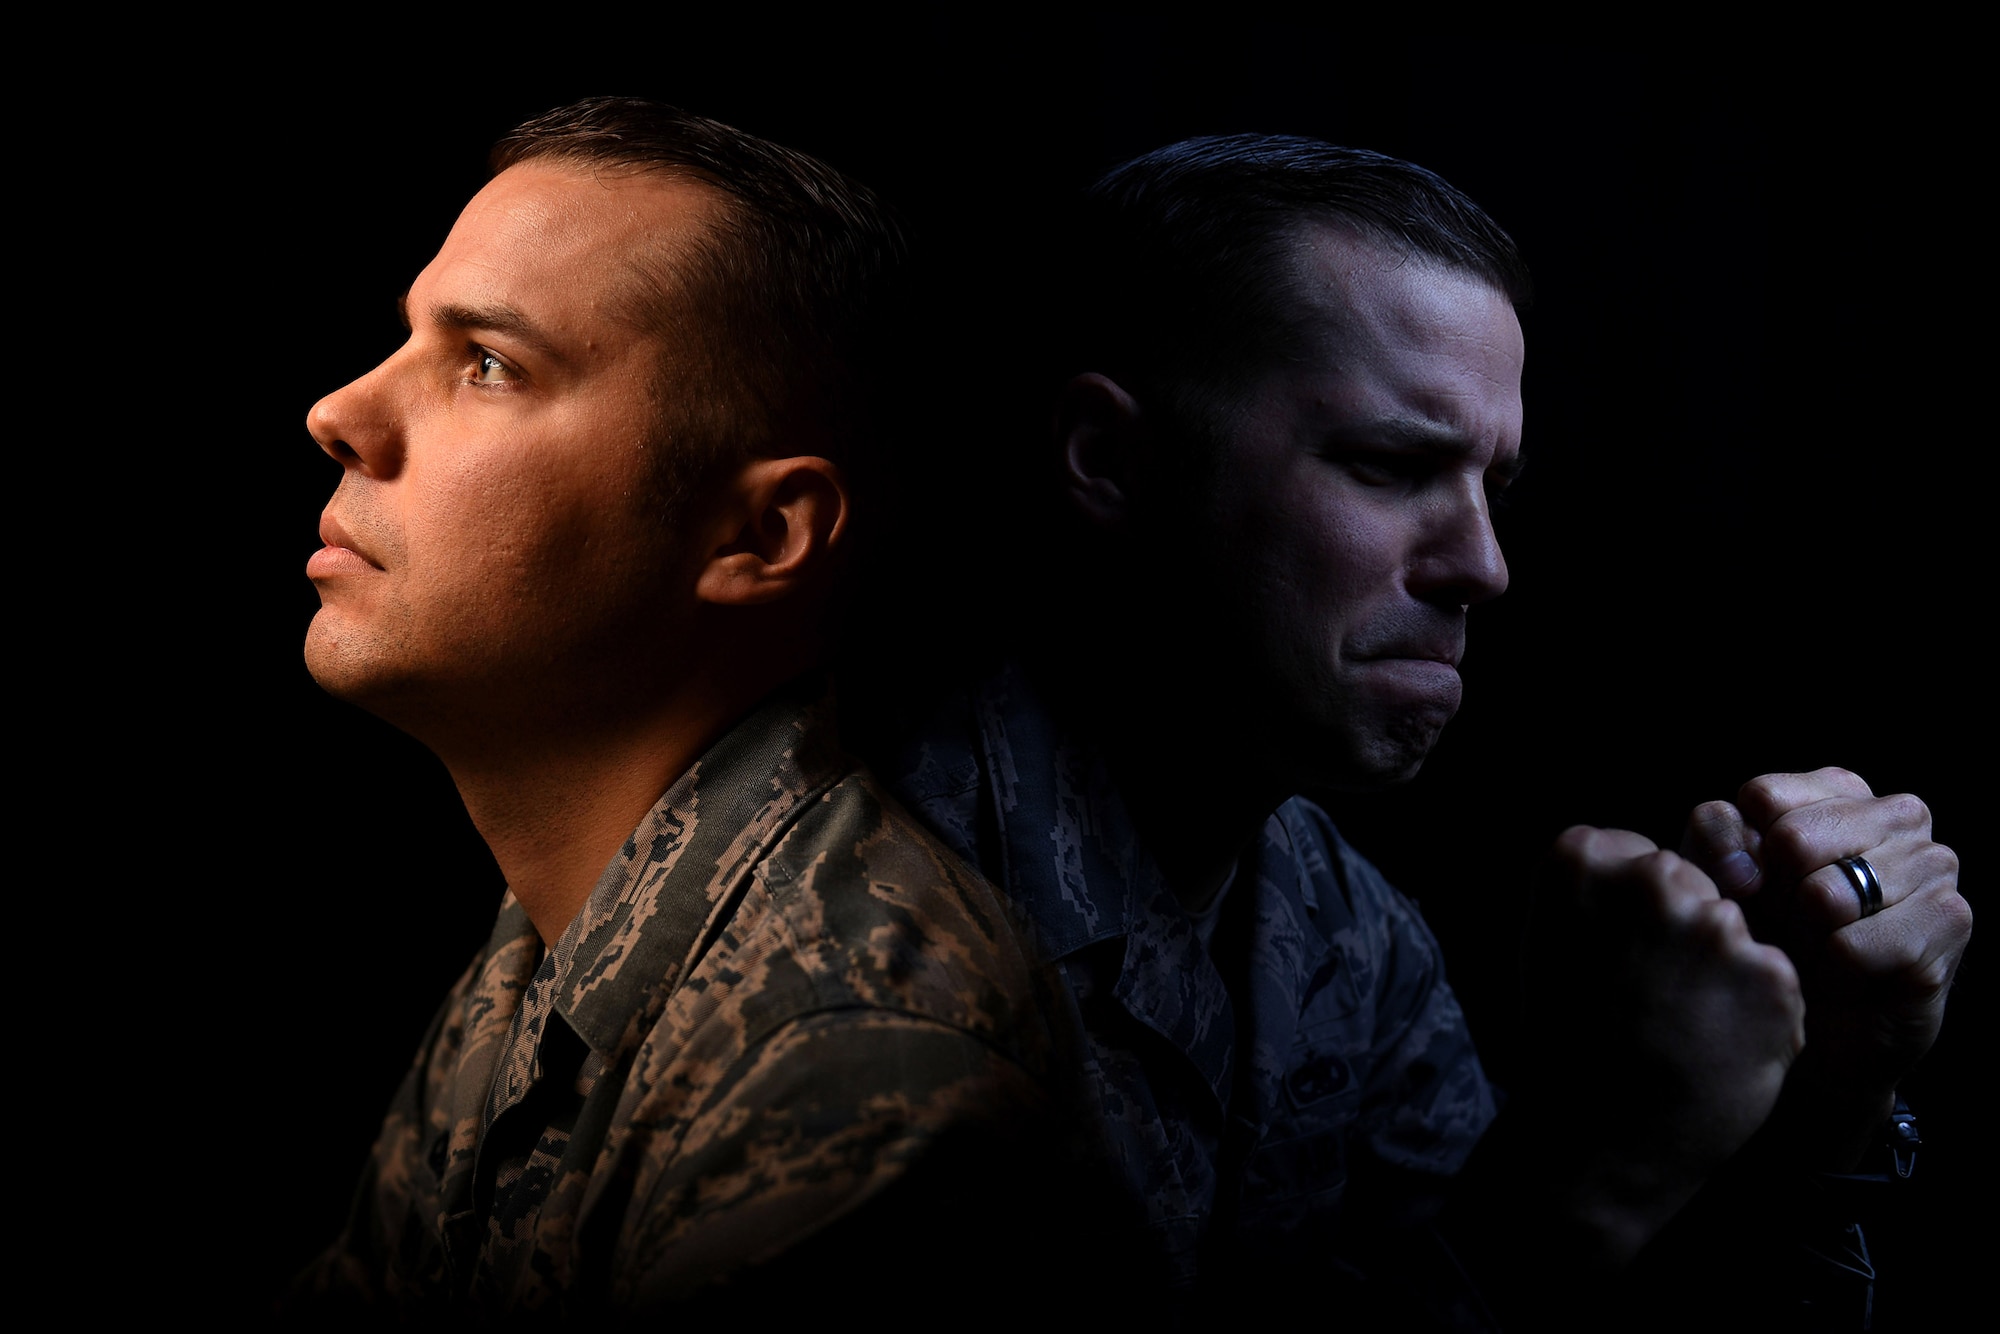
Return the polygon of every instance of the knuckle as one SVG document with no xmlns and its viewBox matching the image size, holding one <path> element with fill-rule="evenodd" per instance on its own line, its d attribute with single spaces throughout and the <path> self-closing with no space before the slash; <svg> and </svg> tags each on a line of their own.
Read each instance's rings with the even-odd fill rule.
<svg viewBox="0 0 2000 1334">
<path fill-rule="evenodd" d="M 1943 932 L 1947 938 L 1959 942 L 1969 939 L 1972 931 L 1974 914 L 1969 902 L 1954 889 L 1942 895 L 1937 907 Z"/>
<path fill-rule="evenodd" d="M 1576 826 L 1564 831 L 1553 841 L 1546 859 L 1545 872 L 1550 880 L 1575 885 L 1582 881 L 1590 864 L 1595 831 L 1585 826 Z"/>
<path fill-rule="evenodd" d="M 1788 775 L 1766 774 L 1750 780 L 1739 790 L 1737 804 L 1744 812 L 1767 821 L 1782 809 L 1780 795 L 1781 785 Z"/>
<path fill-rule="evenodd" d="M 1691 863 L 1674 851 L 1655 849 L 1633 858 L 1633 870 L 1646 885 L 1658 895 L 1668 899 L 1683 899 L 1701 883 L 1706 883 L 1706 877 Z"/>
<path fill-rule="evenodd" d="M 1925 878 L 1946 881 L 1955 886 L 1960 872 L 1960 859 L 1954 850 L 1942 844 L 1927 843 L 1921 858 L 1921 872 Z"/>
<path fill-rule="evenodd" d="M 1698 904 L 1695 910 L 1704 922 L 1716 929 L 1740 934 L 1748 939 L 1748 926 L 1741 907 L 1735 900 L 1718 897 L 1708 897 Z"/>
<path fill-rule="evenodd" d="M 1814 860 L 1815 845 L 1814 832 L 1809 821 L 1794 813 L 1789 813 L 1774 822 L 1765 834 L 1764 845 L 1766 859 L 1786 869 L 1796 871 L 1806 869 Z"/>
<path fill-rule="evenodd" d="M 1658 850 L 1651 840 L 1627 830 L 1574 826 L 1558 837 L 1554 850 L 1555 855 L 1590 873 L 1601 875 L 1625 875 Z"/>
<path fill-rule="evenodd" d="M 1744 951 L 1743 969 L 1764 989 L 1771 999 L 1797 1014 L 1803 1016 L 1805 1004 L 1796 968 L 1781 948 L 1752 942 Z"/>
<path fill-rule="evenodd" d="M 1562 831 L 1554 841 L 1553 850 L 1556 855 L 1569 859 L 1578 860 L 1586 856 L 1599 832 L 1595 827 L 1584 825 L 1574 825 Z"/>
<path fill-rule="evenodd" d="M 1692 935 L 1703 945 L 1718 951 L 1725 951 L 1751 940 L 1748 926 L 1740 908 L 1732 899 L 1712 898 L 1690 904 L 1685 911 Z"/>
<path fill-rule="evenodd" d="M 1899 793 L 1877 798 L 1877 802 L 1889 819 L 1893 828 L 1900 830 L 1929 830 L 1932 816 L 1926 805 L 1921 799 L 1910 793 Z"/>
<path fill-rule="evenodd" d="M 1807 1011 L 1807 1003 L 1795 969 L 1781 951 L 1774 951 L 1775 957 L 1766 964 L 1765 973 L 1768 983 L 1795 1022 L 1802 1022 Z"/>
<path fill-rule="evenodd" d="M 1827 766 L 1819 769 L 1807 776 L 1814 783 L 1846 794 L 1866 796 L 1872 795 L 1871 789 L 1859 775 L 1850 770 L 1836 766 Z"/>
<path fill-rule="evenodd" d="M 1634 858 L 1635 867 L 1650 875 L 1665 877 L 1672 875 L 1678 867 L 1686 865 L 1686 861 L 1676 853 L 1670 850 L 1656 848 L 1640 854 Z"/>
<path fill-rule="evenodd" d="M 1926 960 L 1914 970 L 1914 977 L 1918 987 L 1922 992 L 1935 995 L 1949 989 L 1958 961 L 1956 954 L 1948 952 Z"/>
</svg>

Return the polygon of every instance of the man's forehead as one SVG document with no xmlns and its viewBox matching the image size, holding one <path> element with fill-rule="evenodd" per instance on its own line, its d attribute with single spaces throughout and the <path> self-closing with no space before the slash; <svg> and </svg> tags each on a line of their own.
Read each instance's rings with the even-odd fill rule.
<svg viewBox="0 0 2000 1334">
<path fill-rule="evenodd" d="M 528 307 L 558 299 L 573 317 L 611 318 L 644 329 L 658 325 L 657 304 L 730 207 L 726 194 L 702 181 L 663 172 L 535 160 L 513 166 L 499 174 L 468 203 L 435 260 L 412 290 L 412 302 Z M 424 278 L 436 278 L 441 291 L 429 291 Z"/>
<path fill-rule="evenodd" d="M 727 206 L 728 195 L 716 187 L 687 174 L 623 166 L 596 166 L 556 159 L 535 159 L 508 167 L 490 180 L 466 206 L 459 224 L 511 233 L 567 248 L 607 244 L 638 244 L 648 238 L 709 227 Z"/>
<path fill-rule="evenodd" d="M 1284 237 L 1281 280 L 1295 328 L 1330 327 L 1336 331 L 1388 330 L 1424 322 L 1466 306 L 1489 307 L 1496 301 L 1512 305 L 1503 290 L 1486 276 L 1427 254 L 1343 220 L 1312 218 L 1297 222 Z"/>
<path fill-rule="evenodd" d="M 1485 441 L 1509 451 L 1518 446 L 1522 413 L 1521 376 L 1525 354 L 1518 321 L 1506 293 L 1485 278 L 1338 224 L 1302 224 L 1285 240 L 1281 260 L 1285 279 L 1273 309 L 1282 328 L 1270 356 L 1235 399 L 1235 427 L 1258 420 L 1316 437 L 1330 433 L 1368 436 L 1378 444 L 1436 452 Z"/>
</svg>

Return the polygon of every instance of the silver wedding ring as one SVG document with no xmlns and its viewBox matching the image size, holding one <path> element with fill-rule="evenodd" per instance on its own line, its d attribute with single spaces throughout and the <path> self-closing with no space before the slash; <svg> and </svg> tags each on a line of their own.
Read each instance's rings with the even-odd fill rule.
<svg viewBox="0 0 2000 1334">
<path fill-rule="evenodd" d="M 1859 855 L 1840 859 L 1836 864 L 1848 881 L 1859 901 L 1860 917 L 1865 918 L 1881 910 L 1883 906 L 1882 886 L 1876 871 L 1865 857 Z"/>
</svg>

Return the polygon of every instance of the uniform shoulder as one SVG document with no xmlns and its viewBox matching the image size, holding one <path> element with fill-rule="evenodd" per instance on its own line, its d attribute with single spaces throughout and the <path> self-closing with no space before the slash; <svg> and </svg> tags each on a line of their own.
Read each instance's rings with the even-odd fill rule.
<svg viewBox="0 0 2000 1334">
<path fill-rule="evenodd" d="M 940 1022 L 1012 1048 L 1024 1030 L 1038 1026 L 1031 971 L 1011 920 L 993 886 L 912 815 L 868 771 L 856 769 L 817 797 L 768 855 L 757 876 L 824 1004 L 891 1010 Z"/>
<path fill-rule="evenodd" d="M 1343 835 L 1329 814 L 1314 802 L 1295 796 L 1279 808 L 1277 815 L 1305 871 L 1308 884 L 1323 894 L 1332 888 L 1353 913 L 1366 917 L 1387 913 L 1398 918 L 1414 912 L 1414 906 L 1367 857 L 1357 850 Z"/>
</svg>

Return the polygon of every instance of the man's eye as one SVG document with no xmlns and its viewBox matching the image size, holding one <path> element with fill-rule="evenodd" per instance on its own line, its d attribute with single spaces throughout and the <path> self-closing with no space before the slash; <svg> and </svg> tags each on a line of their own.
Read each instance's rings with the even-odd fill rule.
<svg viewBox="0 0 2000 1334">
<path fill-rule="evenodd" d="M 1359 480 L 1368 485 L 1383 486 L 1408 481 L 1418 476 L 1425 468 L 1424 460 L 1407 455 L 1391 453 L 1358 453 L 1348 455 L 1345 461 L 1348 467 Z"/>
<path fill-rule="evenodd" d="M 483 349 L 475 349 L 475 358 L 476 368 L 470 381 L 477 384 L 493 384 L 509 382 L 517 378 L 511 368 L 494 354 Z"/>
</svg>

